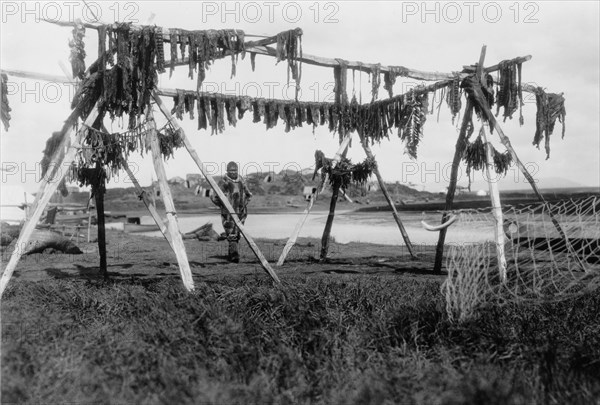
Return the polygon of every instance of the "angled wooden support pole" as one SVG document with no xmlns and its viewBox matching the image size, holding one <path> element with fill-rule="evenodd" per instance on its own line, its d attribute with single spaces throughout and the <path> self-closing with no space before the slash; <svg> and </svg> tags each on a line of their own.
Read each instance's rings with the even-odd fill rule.
<svg viewBox="0 0 600 405">
<path fill-rule="evenodd" d="M 170 233 L 168 231 L 167 227 L 158 213 L 156 209 L 155 204 L 151 201 L 146 192 L 141 186 L 137 180 L 134 174 L 127 163 L 125 163 L 125 169 L 135 188 L 138 196 L 143 202 L 147 208 L 155 222 L 159 227 L 161 232 L 171 247 L 174 252 L 175 251 Z"/>
<path fill-rule="evenodd" d="M 467 132 L 472 124 L 473 103 L 468 96 L 461 127 L 455 148 L 455 152 L 451 168 L 450 180 L 446 197 L 446 202 L 444 211 L 441 222 L 443 225 L 448 219 L 448 211 L 452 209 L 455 194 L 460 162 L 467 144 Z M 441 273 L 445 238 L 448 227 L 444 227 L 440 232 L 436 248 L 436 252 L 434 264 L 434 273 Z M 477 66 L 476 74 L 479 82 L 481 82 L 483 72 L 483 68 L 486 52 L 486 45 L 483 45 L 480 54 L 479 62 Z"/>
<path fill-rule="evenodd" d="M 456 142 L 455 151 L 451 168 L 450 179 L 446 196 L 446 201 L 444 211 L 441 222 L 442 224 L 446 223 L 449 218 L 448 212 L 452 209 L 455 194 L 460 163 L 466 146 L 468 129 L 471 123 L 473 112 L 473 105 L 469 98 L 467 101 L 459 135 Z M 441 273 L 443 261 L 443 255 L 445 239 L 447 227 L 443 227 L 440 231 L 436 248 L 436 252 L 434 264 L 434 273 Z"/>
<path fill-rule="evenodd" d="M 137 195 L 143 202 L 158 226 L 161 232 L 171 247 L 174 252 L 175 251 L 170 234 L 167 229 L 167 227 L 158 213 L 156 209 L 155 202 L 150 200 L 145 190 L 143 189 L 126 161 L 124 163 L 124 168 L 128 176 L 134 185 L 135 190 L 136 188 Z M 106 127 L 102 126 L 102 130 L 107 133 L 109 132 Z"/>
<path fill-rule="evenodd" d="M 183 241 L 178 225 L 174 203 L 168 183 L 161 152 L 156 127 L 151 108 L 149 106 L 147 114 L 148 127 L 149 131 L 147 135 L 150 139 L 150 142 L 154 166 L 157 176 L 163 201 L 166 209 L 167 225 L 167 230 L 171 238 L 171 245 L 176 255 L 182 280 L 185 288 L 189 291 L 194 291 L 194 285 L 192 275 Z"/>
<path fill-rule="evenodd" d="M 154 91 L 153 97 L 157 105 L 166 118 L 177 131 L 184 142 L 186 148 L 204 176 L 211 186 L 214 192 L 218 195 L 233 219 L 236 225 L 265 270 L 277 284 L 281 282 L 252 238 L 245 229 L 235 211 L 213 178 L 208 173 L 204 165 L 186 135 L 184 131 L 165 105 L 160 97 Z"/>
<path fill-rule="evenodd" d="M 486 170 L 493 215 L 496 223 L 495 230 L 495 239 L 497 260 L 501 281 L 506 283 L 507 271 L 507 265 L 504 246 L 505 244 L 505 240 L 503 218 L 499 189 L 494 174 L 495 170 L 493 156 L 493 146 L 488 142 L 486 134 L 485 125 L 482 125 L 480 132 L 486 151 Z"/>
<path fill-rule="evenodd" d="M 374 170 L 377 179 L 380 187 L 385 198 L 392 210 L 393 216 L 397 224 L 411 257 L 416 258 L 413 247 L 408 234 L 405 229 L 403 224 L 399 216 L 394 203 L 391 198 L 376 163 Z M 375 158 L 370 147 L 369 147 L 367 139 L 361 136 L 361 143 L 365 152 L 367 157 L 375 162 Z"/>
<path fill-rule="evenodd" d="M 307 204 L 307 207 L 304 211 L 301 218 L 296 225 L 281 254 L 277 263 L 277 267 L 283 265 L 285 259 L 294 245 L 300 233 L 302 228 L 308 217 L 316 200 L 325 187 L 327 182 L 327 178 L 325 178 L 322 184 L 315 188 L 314 192 L 311 195 L 310 199 Z M 344 137 L 334 157 L 334 167 L 341 159 L 342 153 L 347 149 L 352 137 L 351 132 Z"/>
<path fill-rule="evenodd" d="M 519 158 L 511 144 L 509 138 L 506 136 L 486 102 L 480 86 L 474 86 L 472 95 L 474 99 L 473 102 L 478 104 L 490 125 L 490 130 L 495 130 L 499 137 L 501 142 L 506 148 L 510 154 L 513 161 L 521 171 L 529 183 L 540 202 L 545 206 L 552 221 L 560 236 L 564 240 L 569 253 L 573 255 L 579 266 L 583 271 L 587 272 L 588 270 L 574 249 L 567 236 L 563 230 L 560 224 L 554 215 L 551 208 L 537 187 L 536 182 Z"/>
<path fill-rule="evenodd" d="M 59 184 L 66 174 L 68 170 L 58 170 L 54 179 L 49 172 L 46 177 L 42 179 L 36 198 L 36 202 L 32 208 L 32 214 L 25 222 L 10 258 L 2 274 L 0 281 L 0 299 L 4 292 L 17 265 L 46 206 L 57 189 Z M 64 136 L 72 141 L 64 155 L 62 161 L 51 162 L 63 168 L 69 167 L 74 160 L 77 152 L 81 145 L 84 134 L 83 128 L 87 126 L 92 126 L 98 116 L 98 104 L 96 104 L 86 119 L 84 125 L 75 132 L 71 126 Z M 66 146 L 69 142 L 63 142 L 60 146 Z M 54 156 L 60 156 L 62 152 L 58 151 Z"/>
<path fill-rule="evenodd" d="M 54 179 L 62 171 L 66 168 L 60 166 L 69 145 L 72 142 L 71 137 L 71 131 L 73 130 L 73 126 L 77 123 L 78 111 L 73 110 L 65 122 L 61 131 L 62 134 L 59 146 L 55 149 L 47 170 L 44 176 L 49 179 Z M 42 196 L 41 196 L 39 192 L 36 195 L 33 203 L 31 209 L 32 212 L 38 204 Z M 57 188 L 60 184 L 60 181 L 57 186 Z"/>
</svg>

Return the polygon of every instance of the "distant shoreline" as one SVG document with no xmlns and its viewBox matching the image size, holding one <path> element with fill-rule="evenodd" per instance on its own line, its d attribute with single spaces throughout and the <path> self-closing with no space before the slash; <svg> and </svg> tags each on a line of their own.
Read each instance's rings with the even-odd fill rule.
<svg viewBox="0 0 600 405">
<path fill-rule="evenodd" d="M 395 206 L 398 211 L 441 211 L 445 209 L 445 201 L 438 201 L 397 204 Z M 520 196 L 503 196 L 501 192 L 501 201 L 502 205 L 511 205 L 534 204 L 539 203 L 539 199 L 532 192 L 528 193 L 516 192 L 506 192 L 505 194 L 513 195 L 514 194 L 520 194 Z M 480 209 L 491 208 L 491 202 L 488 196 L 477 199 L 457 199 L 453 202 L 452 209 Z M 548 203 L 571 198 L 584 198 L 595 195 L 598 195 L 599 191 L 589 192 L 591 191 L 571 193 L 559 192 L 555 193 L 545 190 L 542 194 L 544 198 Z M 356 211 L 361 212 L 392 211 L 389 204 L 356 208 Z M 527 193 L 527 196 L 522 195 Z"/>
</svg>

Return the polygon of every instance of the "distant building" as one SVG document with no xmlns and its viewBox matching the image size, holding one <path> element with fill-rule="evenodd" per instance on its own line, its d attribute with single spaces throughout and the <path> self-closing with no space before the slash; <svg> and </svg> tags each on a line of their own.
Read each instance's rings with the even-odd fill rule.
<svg viewBox="0 0 600 405">
<path fill-rule="evenodd" d="M 189 188 L 194 188 L 197 186 L 202 183 L 203 178 L 202 174 L 198 173 L 188 173 L 190 174 L 186 174 L 186 187 Z"/>
<path fill-rule="evenodd" d="M 202 197 L 209 197 L 214 194 L 214 193 L 213 189 L 209 186 L 207 187 L 199 185 L 195 187 L 195 195 L 198 195 Z"/>
<path fill-rule="evenodd" d="M 186 183 L 186 180 L 178 176 L 176 176 L 168 180 L 168 184 L 175 185 L 181 185 Z"/>
<path fill-rule="evenodd" d="M 469 187 L 459 186 L 457 184 L 454 195 L 457 196 L 469 192 Z M 447 186 L 444 190 L 440 191 L 441 194 L 447 194 L 448 192 L 448 188 Z"/>
</svg>

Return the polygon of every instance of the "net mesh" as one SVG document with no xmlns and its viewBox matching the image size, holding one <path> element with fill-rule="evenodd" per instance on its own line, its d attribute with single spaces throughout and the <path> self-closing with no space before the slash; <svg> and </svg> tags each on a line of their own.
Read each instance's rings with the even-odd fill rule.
<svg viewBox="0 0 600 405">
<path fill-rule="evenodd" d="M 472 243 L 449 244 L 446 248 L 446 267 L 448 276 L 442 288 L 446 296 L 449 319 L 461 321 L 471 316 L 476 307 L 484 303 L 493 301 L 538 300 L 561 300 L 599 287 L 600 283 L 600 194 L 584 198 L 568 199 L 546 204 L 538 203 L 502 207 L 504 232 L 505 236 L 506 280 L 501 279 L 494 239 L 495 219 L 490 210 L 461 210 L 451 212 L 459 216 L 463 232 L 473 229 L 490 236 L 486 240 Z"/>
</svg>

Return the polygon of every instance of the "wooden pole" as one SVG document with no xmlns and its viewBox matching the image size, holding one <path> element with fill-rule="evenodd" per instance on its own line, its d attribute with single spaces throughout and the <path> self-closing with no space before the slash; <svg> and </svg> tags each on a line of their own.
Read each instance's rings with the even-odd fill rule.
<svg viewBox="0 0 600 405">
<path fill-rule="evenodd" d="M 157 105 L 163 114 L 171 124 L 177 130 L 193 160 L 194 160 L 203 175 L 212 187 L 213 191 L 217 194 L 232 217 L 236 225 L 265 270 L 277 284 L 281 282 L 252 238 L 245 229 L 235 211 L 213 178 L 208 173 L 203 163 L 200 159 L 184 131 L 179 124 L 171 114 L 159 96 L 154 91 L 153 97 Z"/>
<path fill-rule="evenodd" d="M 456 189 L 459 165 L 466 146 L 466 137 L 468 128 L 471 122 L 473 110 L 473 106 L 469 98 L 466 104 L 463 120 L 455 148 L 455 152 L 451 168 L 450 179 L 446 199 L 445 207 L 441 222 L 442 224 L 446 222 L 448 218 L 448 213 L 452 208 Z M 444 246 L 447 227 L 440 230 L 436 248 L 436 252 L 434 264 L 434 273 L 439 274 L 442 267 Z"/>
<path fill-rule="evenodd" d="M 325 177 L 322 185 L 316 188 L 315 192 L 311 196 L 311 198 L 307 204 L 307 208 L 305 209 L 292 234 L 286 243 L 277 263 L 277 266 L 282 266 L 287 255 L 294 245 L 298 237 L 305 222 L 308 217 L 315 202 L 319 195 L 325 187 L 327 180 Z M 333 166 L 337 165 L 341 159 L 342 154 L 349 144 L 353 135 L 350 133 L 345 136 L 336 153 L 333 159 Z"/>
<path fill-rule="evenodd" d="M 396 73 L 401 76 L 425 81 L 454 80 L 454 73 L 429 72 L 412 69 L 402 66 L 389 66 L 376 63 L 368 63 L 357 61 L 343 61 L 348 68 L 363 71 L 369 73 L 376 69 L 383 73 L 389 72 Z M 276 42 L 277 35 L 262 40 L 245 42 L 244 51 L 268 56 L 277 57 L 277 53 L 276 49 L 265 45 Z M 329 68 L 334 67 L 339 67 L 341 58 L 326 58 L 303 53 L 297 60 L 307 64 Z M 67 21 L 60 21 L 44 19 L 44 21 L 50 23 L 62 26 L 72 27 L 75 23 Z M 521 63 L 531 59 L 531 55 L 514 58 L 512 61 L 516 63 Z M 96 29 L 105 24 L 99 23 L 82 23 L 87 28 Z M 188 58 L 184 58 L 184 60 L 175 64 L 177 65 L 189 65 Z M 494 71 L 499 69 L 499 65 L 495 65 L 485 70 L 488 72 Z M 163 42 L 170 42 L 169 37 L 163 34 Z M 232 54 L 229 52 L 225 52 L 219 57 L 225 57 Z M 168 28 L 163 28 L 163 33 L 168 32 Z M 165 61 L 165 66 L 169 66 L 170 61 Z M 142 27 L 133 25 L 133 29 Z M 464 73 L 464 77 L 468 76 Z"/>
<path fill-rule="evenodd" d="M 584 272 L 589 271 L 575 251 L 567 236 L 564 232 L 560 224 L 554 215 L 549 205 L 537 187 L 533 178 L 519 158 L 511 144 L 509 139 L 505 134 L 488 106 L 480 86 L 473 86 L 473 92 L 470 96 L 474 98 L 473 102 L 478 104 L 490 125 L 490 129 L 496 131 L 502 143 L 509 152 L 513 161 L 521 171 L 531 186 L 534 193 L 540 201 L 547 209 L 549 215 L 554 225 L 561 237 L 565 241 L 568 251 L 573 255 L 579 266 Z"/>
<path fill-rule="evenodd" d="M 329 211 L 324 230 L 321 241 L 321 246 L 320 259 L 324 261 L 327 257 L 331 230 L 335 214 L 335 209 L 337 204 L 337 200 L 339 196 L 340 186 L 339 184 L 335 183 L 332 188 L 332 194 Z M 348 148 L 348 147 L 343 150 L 341 155 L 336 154 L 336 160 L 332 167 L 334 167 L 344 156 L 345 158 Z"/>
<path fill-rule="evenodd" d="M 66 170 L 59 170 L 56 178 L 47 177 L 42 179 L 38 192 L 31 216 L 26 220 L 18 238 L 15 247 L 0 279 L 0 299 L 4 292 L 17 265 L 45 208 L 53 194 L 57 189 L 60 182 L 65 176 L 67 172 Z M 65 135 L 72 141 L 61 162 L 52 162 L 63 168 L 69 167 L 74 160 L 77 150 L 81 147 L 81 143 L 83 139 L 83 133 L 82 128 L 92 125 L 98 116 L 98 105 L 97 103 L 86 119 L 84 124 L 76 133 L 71 126 Z"/>
<path fill-rule="evenodd" d="M 300 220 L 296 225 L 293 232 L 291 237 L 288 240 L 281 254 L 277 263 L 277 266 L 281 266 L 284 262 L 287 255 L 295 243 L 298 236 L 311 210 L 317 195 L 318 195 L 318 187 L 315 187 L 315 191 L 311 195 L 309 200 L 307 204 L 307 207 L 304 211 L 302 216 Z"/>
<path fill-rule="evenodd" d="M 58 83 L 73 83 L 70 79 L 60 76 L 41 74 L 33 72 L 0 69 L 0 72 L 17 77 L 40 80 L 50 81 Z M 456 78 L 451 74 L 444 74 L 440 81 L 426 87 L 423 91 L 432 92 L 448 85 Z M 162 88 L 157 89 L 157 94 L 161 96 L 174 97 L 177 95 L 177 89 Z M 523 92 L 533 93 L 537 93 L 537 87 L 531 85 L 524 82 L 521 87 Z M 215 93 L 199 92 L 200 96 L 214 96 Z M 485 68 L 486 73 L 492 72 L 498 70 L 497 68 Z M 460 74 L 459 77 L 463 78 L 468 76 L 468 74 Z M 376 101 L 379 102 L 389 102 L 389 99 Z M 516 58 L 512 61 L 518 61 L 524 58 Z M 221 96 L 225 97 L 229 96 L 226 94 L 221 94 Z M 328 105 L 332 103 L 322 103 Z M 185 66 L 189 65 L 186 61 Z M 82 83 L 81 81 L 75 83 Z"/>
<path fill-rule="evenodd" d="M 507 273 L 506 275 L 507 265 L 504 248 L 505 242 L 503 222 L 503 215 L 501 205 L 500 195 L 497 182 L 495 180 L 495 170 L 493 156 L 493 147 L 488 141 L 486 135 L 485 126 L 482 125 L 480 132 L 486 151 L 486 166 L 487 179 L 492 207 L 492 212 L 496 223 L 495 230 L 495 236 L 496 252 L 499 271 L 502 282 L 506 281 Z"/>
<path fill-rule="evenodd" d="M 108 280 L 106 242 L 105 221 L 104 205 L 105 181 L 104 171 L 101 164 L 97 161 L 94 173 L 95 178 L 92 184 L 92 191 L 95 197 L 97 217 L 97 229 L 98 245 L 100 257 L 100 270 L 105 280 Z"/>
<path fill-rule="evenodd" d="M 194 283 L 185 248 L 178 225 L 175 208 L 169 186 L 168 187 L 167 177 L 163 163 L 156 126 L 150 106 L 147 113 L 147 123 L 149 131 L 147 135 L 150 139 L 150 142 L 154 166 L 166 211 L 167 223 L 167 229 L 171 237 L 171 241 L 179 266 L 180 274 L 185 288 L 189 291 L 194 291 Z"/>
<path fill-rule="evenodd" d="M 321 246 L 320 259 L 324 261 L 327 257 L 328 250 L 330 237 L 333 221 L 335 214 L 335 210 L 339 194 L 340 186 L 335 184 L 332 189 L 332 194 L 329 211 L 326 223 L 322 237 L 321 242 Z"/>
<path fill-rule="evenodd" d="M 456 189 L 458 170 L 466 144 L 466 134 L 468 126 L 471 122 L 473 105 L 467 97 L 467 103 L 460 132 L 455 148 L 455 153 L 451 169 L 450 181 L 446 198 L 445 210 L 442 216 L 442 223 L 445 223 L 448 218 L 448 211 L 452 209 L 454 196 Z M 434 273 L 441 273 L 445 238 L 448 227 L 444 227 L 440 232 L 436 249 L 436 254 L 434 264 Z M 483 45 L 480 54 L 479 62 L 476 68 L 476 74 L 480 83 L 483 71 L 483 65 L 486 53 L 486 45 Z"/>
<path fill-rule="evenodd" d="M 406 231 L 397 211 L 394 203 L 388 191 L 384 181 L 376 164 L 374 171 L 380 187 L 385 198 L 392 210 L 393 216 L 397 224 L 411 257 L 416 258 L 413 247 L 408 234 Z M 367 140 L 363 137 L 361 137 L 361 143 L 365 152 L 367 157 L 375 162 L 375 158 L 369 145 Z"/>
<path fill-rule="evenodd" d="M 162 220 L 156 209 L 154 202 L 150 200 L 147 193 L 141 186 L 137 180 L 134 174 L 125 162 L 125 169 L 135 188 L 138 196 L 143 202 L 149 211 L 156 224 L 159 226 L 161 232 L 165 238 L 168 242 L 174 252 L 175 251 L 171 236 L 168 231 L 167 227 Z"/>
</svg>

